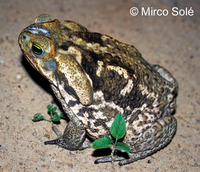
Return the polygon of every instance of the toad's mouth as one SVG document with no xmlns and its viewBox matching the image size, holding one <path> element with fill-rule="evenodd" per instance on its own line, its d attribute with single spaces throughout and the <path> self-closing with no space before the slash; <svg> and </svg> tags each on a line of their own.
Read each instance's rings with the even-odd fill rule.
<svg viewBox="0 0 200 172">
<path fill-rule="evenodd" d="M 23 53 L 23 55 L 29 63 L 29 65 L 30 63 L 32 67 L 36 70 L 37 70 L 37 69 L 34 64 L 30 59 L 28 56 L 28 55 L 23 49 L 22 45 L 20 45 L 21 49 Z"/>
<path fill-rule="evenodd" d="M 37 70 L 37 69 L 33 63 L 30 59 L 29 57 L 28 59 L 28 54 L 27 56 L 24 52 L 26 60 L 28 61 L 35 70 Z"/>
</svg>

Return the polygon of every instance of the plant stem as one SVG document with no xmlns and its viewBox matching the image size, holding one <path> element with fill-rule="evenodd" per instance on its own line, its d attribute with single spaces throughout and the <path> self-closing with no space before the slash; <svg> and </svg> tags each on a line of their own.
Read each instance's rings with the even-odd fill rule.
<svg viewBox="0 0 200 172">
<path fill-rule="evenodd" d="M 112 164 L 114 161 L 114 152 L 116 147 L 117 141 L 117 139 L 115 139 L 115 143 L 114 143 L 111 156 L 112 156 Z"/>
<path fill-rule="evenodd" d="M 53 122 L 49 119 L 44 118 L 46 119 L 43 120 L 50 122 L 50 123 Z"/>
<path fill-rule="evenodd" d="M 112 154 L 111 152 L 112 162 L 111 160 L 113 172 L 115 171 L 114 164 L 114 153 L 116 146 L 118 140 L 116 139 L 115 138 L 115 142 L 112 147 Z"/>
</svg>

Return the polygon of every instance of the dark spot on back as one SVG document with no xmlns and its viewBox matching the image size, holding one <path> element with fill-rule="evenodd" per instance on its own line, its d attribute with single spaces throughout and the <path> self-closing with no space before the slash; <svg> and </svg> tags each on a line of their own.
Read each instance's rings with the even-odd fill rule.
<svg viewBox="0 0 200 172">
<path fill-rule="evenodd" d="M 86 107 L 82 107 L 79 111 L 78 113 L 84 114 L 85 113 L 89 114 L 88 115 L 88 119 L 95 119 L 94 115 L 92 114 L 92 110 Z"/>
<path fill-rule="evenodd" d="M 76 35 L 84 40 L 89 43 L 99 43 L 102 47 L 103 45 L 103 43 L 101 37 L 102 35 L 100 33 L 92 32 L 78 32 L 74 34 Z"/>
<path fill-rule="evenodd" d="M 133 121 L 137 118 L 138 118 L 138 116 L 141 112 L 142 111 L 138 110 L 133 114 L 132 114 L 128 122 L 129 122 L 131 125 Z"/>
<path fill-rule="evenodd" d="M 64 89 L 68 94 L 73 96 L 74 97 L 78 100 L 79 100 L 79 98 L 75 91 L 72 87 L 68 85 L 69 84 L 65 82 Z"/>
<path fill-rule="evenodd" d="M 96 133 L 99 131 L 97 128 L 93 129 L 95 128 L 91 128 L 91 124 L 89 120 L 88 123 L 88 128 L 91 132 Z"/>
<path fill-rule="evenodd" d="M 70 100 L 68 103 L 69 108 L 70 107 L 74 107 L 75 105 L 81 103 L 77 101 Z"/>
</svg>

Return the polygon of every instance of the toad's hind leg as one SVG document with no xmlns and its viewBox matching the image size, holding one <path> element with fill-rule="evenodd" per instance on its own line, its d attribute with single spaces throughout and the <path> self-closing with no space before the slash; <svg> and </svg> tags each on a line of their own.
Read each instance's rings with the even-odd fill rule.
<svg viewBox="0 0 200 172">
<path fill-rule="evenodd" d="M 157 122 L 155 122 L 150 128 L 146 130 L 143 134 L 137 141 L 138 142 L 127 143 L 131 148 L 131 153 L 129 153 L 129 159 L 127 159 L 120 157 L 114 157 L 114 161 L 120 161 L 118 165 L 123 165 L 131 163 L 140 159 L 142 159 L 154 153 L 162 148 L 168 144 L 172 139 L 176 131 L 177 123 L 176 119 L 172 116 L 171 115 L 160 118 Z M 95 161 L 97 163 L 107 162 L 112 161 L 112 157 L 104 157 L 106 158 L 102 158 Z"/>
</svg>

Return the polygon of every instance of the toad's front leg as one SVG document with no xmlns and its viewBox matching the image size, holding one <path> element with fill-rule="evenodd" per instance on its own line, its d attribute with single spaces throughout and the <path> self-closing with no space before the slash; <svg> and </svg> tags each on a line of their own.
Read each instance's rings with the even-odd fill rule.
<svg viewBox="0 0 200 172">
<path fill-rule="evenodd" d="M 54 86 L 52 84 L 52 88 L 56 96 L 61 103 L 64 111 L 68 116 L 70 119 L 70 120 L 63 134 L 63 136 L 60 132 L 53 124 L 53 127 L 52 127 L 55 133 L 57 134 L 58 138 L 54 140 L 47 141 L 46 140 L 45 145 L 50 144 L 55 144 L 63 148 L 70 150 L 78 150 L 83 149 L 90 146 L 90 141 L 89 143 L 87 139 L 86 141 L 86 132 L 83 124 L 82 121 L 79 120 L 65 102 L 65 101 L 62 97 L 59 90 Z"/>
<path fill-rule="evenodd" d="M 85 146 L 84 148 L 85 143 L 83 144 L 84 140 L 85 142 L 85 137 L 86 133 L 84 128 L 80 126 L 77 127 L 72 121 L 70 121 L 64 131 L 63 135 L 61 134 L 57 128 L 53 125 L 52 128 L 57 135 L 58 137 L 57 139 L 48 141 L 45 142 L 45 145 L 50 144 L 55 144 L 63 148 L 70 150 L 77 150 L 86 148 Z"/>
</svg>

